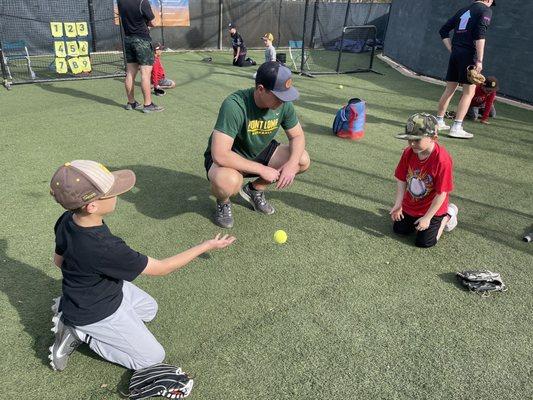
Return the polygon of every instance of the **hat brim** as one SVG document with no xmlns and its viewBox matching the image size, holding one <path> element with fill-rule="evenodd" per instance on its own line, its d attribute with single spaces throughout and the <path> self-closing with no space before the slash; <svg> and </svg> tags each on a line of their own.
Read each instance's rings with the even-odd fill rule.
<svg viewBox="0 0 533 400">
<path fill-rule="evenodd" d="M 115 180 L 110 190 L 101 197 L 99 198 L 104 199 L 113 197 L 118 196 L 129 191 L 134 187 L 136 180 L 135 173 L 131 170 L 119 170 L 111 172 L 114 176 Z"/>
<path fill-rule="evenodd" d="M 278 91 L 272 90 L 272 93 L 280 100 L 284 102 L 288 102 L 297 100 L 299 97 L 299 93 L 297 89 L 292 86 L 288 89 L 283 91 Z"/>
<path fill-rule="evenodd" d="M 403 133 L 404 134 L 398 134 L 395 136 L 397 139 L 408 140 L 418 140 L 428 135 L 422 136 L 411 135 L 407 134 Z"/>
</svg>

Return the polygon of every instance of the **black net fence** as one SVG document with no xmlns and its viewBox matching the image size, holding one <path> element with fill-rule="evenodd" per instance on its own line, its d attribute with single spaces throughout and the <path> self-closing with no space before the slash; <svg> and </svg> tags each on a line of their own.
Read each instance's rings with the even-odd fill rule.
<svg viewBox="0 0 533 400">
<path fill-rule="evenodd" d="M 6 85 L 21 83 L 71 79 L 96 78 L 124 75 L 124 62 L 121 29 L 116 20 L 113 2 L 109 0 L 76 1 L 68 0 L 24 1 L 0 0 L 0 46 L 3 78 Z"/>
<path fill-rule="evenodd" d="M 261 37 L 268 32 L 274 34 L 274 45 L 279 48 L 278 53 L 286 53 L 287 63 L 291 62 L 288 49 L 290 43 L 299 42 L 300 50 L 303 42 L 318 54 L 314 58 L 316 70 L 331 71 L 336 65 L 338 52 L 328 50 L 326 46 L 339 40 L 344 26 L 375 25 L 376 44 L 384 37 L 390 5 L 375 2 L 361 3 L 352 2 L 345 24 L 345 13 L 347 1 L 307 0 L 147 0 L 150 4 L 156 16 L 156 26 L 151 31 L 152 39 L 173 50 L 218 49 L 230 47 L 230 38 L 227 27 L 230 22 L 236 24 L 248 48 L 263 48 Z M 0 0 L 0 41 L 2 73 L 5 82 L 11 84 L 66 79 L 94 78 L 124 75 L 123 36 L 116 13 L 116 0 Z M 354 43 L 343 51 L 341 69 L 348 70 L 368 64 L 368 54 L 362 55 L 361 62 L 355 61 Z M 366 36 L 365 29 L 349 33 L 356 36 Z M 364 38 L 346 38 L 355 41 L 368 40 Z M 305 40 L 303 33 L 305 21 L 307 27 Z M 368 53 L 366 44 L 363 53 Z"/>
<path fill-rule="evenodd" d="M 352 1 L 338 2 L 333 2 L 326 0 L 309 1 L 309 6 L 305 14 L 305 33 L 301 42 L 293 43 L 294 49 L 290 48 L 289 54 L 294 70 L 310 74 L 345 73 L 352 72 L 369 71 L 372 67 L 375 50 L 382 48 L 384 34 L 385 34 L 390 4 L 370 2 L 366 3 L 357 3 Z"/>
<path fill-rule="evenodd" d="M 390 15 L 384 50 L 385 55 L 414 71 L 420 74 L 441 79 L 445 78 L 450 55 L 443 45 L 438 31 L 443 24 L 461 8 L 471 3 L 464 0 L 394 0 Z M 487 33 L 483 69 L 483 74 L 498 77 L 500 87 L 499 93 L 520 100 L 533 104 L 533 83 L 530 78 L 533 53 L 530 49 L 533 42 L 533 31 L 528 21 L 533 21 L 533 3 L 516 0 L 507 0 L 493 8 L 493 17 Z"/>
<path fill-rule="evenodd" d="M 227 27 L 230 22 L 237 26 L 248 47 L 263 47 L 261 38 L 267 31 L 274 35 L 274 46 L 288 48 L 289 41 L 302 40 L 302 33 L 306 0 L 223 0 L 179 1 L 182 5 L 187 6 L 187 18 L 177 25 L 173 12 L 169 11 L 178 0 L 150 0 L 159 25 L 152 30 L 152 37 L 171 49 L 177 50 L 188 49 L 213 49 L 231 46 Z M 370 1 L 366 3 L 352 3 L 348 25 L 376 25 L 378 39 L 384 40 L 390 4 Z M 319 0 L 322 17 L 321 22 L 323 31 L 331 30 L 331 35 L 338 34 L 342 29 L 347 1 L 330 1 Z M 313 17 L 314 0 L 309 0 L 309 28 Z"/>
</svg>

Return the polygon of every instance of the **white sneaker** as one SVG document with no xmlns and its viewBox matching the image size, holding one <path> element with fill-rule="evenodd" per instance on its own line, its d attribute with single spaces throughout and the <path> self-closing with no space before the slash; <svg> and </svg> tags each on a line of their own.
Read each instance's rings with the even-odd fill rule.
<svg viewBox="0 0 533 400">
<path fill-rule="evenodd" d="M 444 228 L 444 231 L 449 232 L 451 231 L 457 226 L 458 222 L 457 216 L 458 212 L 458 208 L 455 204 L 451 203 L 450 202 L 447 213 L 451 216 L 449 220 L 446 224 Z"/>
<path fill-rule="evenodd" d="M 449 133 L 448 135 L 449 137 L 465 139 L 469 139 L 473 138 L 474 135 L 465 131 L 461 128 L 452 128 Z"/>
<path fill-rule="evenodd" d="M 443 121 L 438 123 L 437 127 L 439 131 L 450 130 L 450 126 L 448 125 Z"/>
</svg>

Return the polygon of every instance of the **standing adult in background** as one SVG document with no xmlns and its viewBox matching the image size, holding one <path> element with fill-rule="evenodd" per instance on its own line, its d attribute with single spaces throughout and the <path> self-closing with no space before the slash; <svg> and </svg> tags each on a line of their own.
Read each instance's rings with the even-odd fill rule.
<svg viewBox="0 0 533 400">
<path fill-rule="evenodd" d="M 491 6 L 495 5 L 495 0 L 478 0 L 469 6 L 461 9 L 443 25 L 439 32 L 444 44 L 451 54 L 446 77 L 447 84 L 444 92 L 440 99 L 437 117 L 439 131 L 450 129 L 449 137 L 469 139 L 474 136 L 464 130 L 462 124 L 463 120 L 466 115 L 475 92 L 475 85 L 468 82 L 467 77 L 467 67 L 473 64 L 478 72 L 482 71 L 485 43 L 485 36 L 492 17 Z M 455 122 L 451 128 L 444 123 L 444 116 L 451 99 L 460 83 L 463 87 L 463 92 L 458 107 Z M 453 40 L 449 39 L 449 31 L 454 30 Z"/>
<path fill-rule="evenodd" d="M 233 65 L 240 67 L 255 65 L 257 64 L 254 61 L 247 57 L 247 49 L 245 45 L 242 37 L 238 31 L 237 33 L 237 28 L 234 24 L 230 23 L 228 27 L 232 42 L 233 54 Z"/>
<path fill-rule="evenodd" d="M 155 18 L 148 0 L 118 0 L 118 9 L 125 35 L 124 40 L 125 52 L 127 65 L 125 83 L 126 94 L 128 99 L 126 110 L 141 109 L 146 113 L 163 111 L 163 108 L 156 105 L 152 102 L 151 95 L 151 74 L 154 61 L 154 51 L 150 35 L 149 28 L 154 26 L 153 22 Z M 144 108 L 135 100 L 134 91 L 134 85 L 136 76 L 139 69 L 141 73 L 141 87 L 144 98 Z"/>
</svg>

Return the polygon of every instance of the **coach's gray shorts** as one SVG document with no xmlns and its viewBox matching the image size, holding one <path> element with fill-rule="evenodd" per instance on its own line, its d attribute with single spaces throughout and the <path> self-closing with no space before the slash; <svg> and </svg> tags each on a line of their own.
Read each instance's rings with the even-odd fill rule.
<svg viewBox="0 0 533 400">
<path fill-rule="evenodd" d="M 76 326 L 77 331 L 88 335 L 84 341 L 89 344 L 90 348 L 103 358 L 111 362 L 116 363 L 133 370 L 144 368 L 163 361 L 165 357 L 165 351 L 145 325 L 145 322 L 151 321 L 156 315 L 158 308 L 157 302 L 148 294 L 131 283 L 124 280 L 123 289 L 123 300 L 117 311 L 110 316 L 96 323 L 82 326 Z"/>
</svg>

